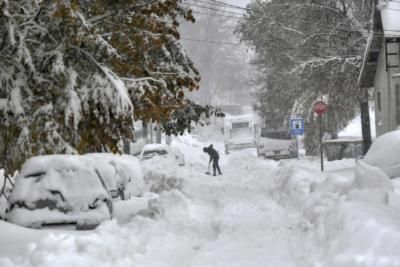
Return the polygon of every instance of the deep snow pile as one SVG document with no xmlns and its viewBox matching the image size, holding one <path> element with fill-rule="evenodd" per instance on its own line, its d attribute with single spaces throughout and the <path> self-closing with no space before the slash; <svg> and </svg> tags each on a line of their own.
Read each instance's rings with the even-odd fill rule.
<svg viewBox="0 0 400 267">
<path fill-rule="evenodd" d="M 376 166 L 382 169 L 386 175 L 392 178 L 400 177 L 400 130 L 395 130 L 397 131 L 392 131 L 385 134 L 376 139 L 371 146 L 368 152 L 365 156 L 363 160 L 367 163 L 371 165 Z"/>
<path fill-rule="evenodd" d="M 356 266 L 371 267 L 383 267 L 400 266 L 400 208 L 399 196 L 394 193 L 392 181 L 377 168 L 359 162 L 356 166 L 354 176 L 344 176 L 339 172 L 332 171 L 323 174 L 315 170 L 294 165 L 283 168 L 276 178 L 275 196 L 279 202 L 293 206 L 302 213 L 307 222 L 306 228 L 315 231 L 316 238 L 323 249 L 321 256 L 321 262 L 319 266 L 334 267 L 352 267 Z"/>
</svg>

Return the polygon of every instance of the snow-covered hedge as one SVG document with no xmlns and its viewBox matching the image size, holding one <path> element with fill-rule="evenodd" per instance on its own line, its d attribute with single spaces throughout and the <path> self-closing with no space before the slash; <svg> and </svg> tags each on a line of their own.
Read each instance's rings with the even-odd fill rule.
<svg viewBox="0 0 400 267">
<path fill-rule="evenodd" d="M 393 186 L 390 179 L 379 169 L 359 162 L 355 168 L 355 175 L 344 175 L 339 172 L 328 172 L 323 174 L 315 170 L 300 167 L 290 166 L 282 169 L 276 182 L 276 186 L 282 193 L 277 196 L 282 203 L 291 205 L 301 212 L 307 223 L 306 229 L 311 228 L 315 230 L 317 241 L 322 249 L 322 267 L 345 267 L 400 266 L 400 256 L 399 252 L 400 242 L 400 197 L 393 192 Z"/>
</svg>

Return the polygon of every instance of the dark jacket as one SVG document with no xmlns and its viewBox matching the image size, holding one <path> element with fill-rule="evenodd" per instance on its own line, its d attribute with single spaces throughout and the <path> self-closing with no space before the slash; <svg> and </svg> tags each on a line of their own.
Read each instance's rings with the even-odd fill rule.
<svg viewBox="0 0 400 267">
<path fill-rule="evenodd" d="M 213 145 L 208 146 L 210 147 L 204 148 L 204 151 L 209 154 L 210 158 L 210 162 L 212 160 L 217 160 L 219 159 L 219 155 L 217 151 L 211 146 Z"/>
</svg>

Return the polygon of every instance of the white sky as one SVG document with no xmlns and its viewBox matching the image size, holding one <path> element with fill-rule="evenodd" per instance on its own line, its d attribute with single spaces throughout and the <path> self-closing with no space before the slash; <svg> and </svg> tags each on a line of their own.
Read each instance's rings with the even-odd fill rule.
<svg viewBox="0 0 400 267">
<path fill-rule="evenodd" d="M 388 35 L 400 36 L 400 2 L 390 1 L 389 0 L 387 8 L 381 11 L 383 27 L 385 31 L 385 34 Z"/>
</svg>

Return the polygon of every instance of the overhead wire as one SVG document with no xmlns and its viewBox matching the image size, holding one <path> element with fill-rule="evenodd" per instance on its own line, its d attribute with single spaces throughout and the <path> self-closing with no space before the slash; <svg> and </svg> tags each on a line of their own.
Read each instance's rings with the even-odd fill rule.
<svg viewBox="0 0 400 267">
<path fill-rule="evenodd" d="M 325 30 L 333 30 L 347 32 L 360 32 L 366 34 L 370 33 L 366 30 L 362 31 L 358 30 L 353 30 L 349 29 L 339 28 L 338 27 L 334 28 L 330 25 L 307 20 L 298 18 L 290 17 L 288 19 L 276 18 L 269 18 L 265 16 L 252 16 L 255 18 L 261 18 L 269 20 L 280 23 L 284 22 L 288 22 L 293 23 L 294 21 L 299 22 L 297 21 L 303 22 L 309 24 L 316 25 L 324 27 Z M 189 6 L 193 6 L 209 10 L 225 13 L 242 16 L 246 15 L 242 13 L 241 13 L 223 10 L 195 4 L 185 3 L 185 4 Z M 400 30 L 387 30 L 385 31 L 394 32 L 399 32 L 400 34 Z M 215 15 L 223 17 L 222 16 L 224 15 L 218 14 Z M 395 36 L 397 35 L 391 35 L 387 37 Z M 377 32 L 376 34 L 382 34 L 378 32 Z M 238 17 L 234 17 L 235 19 Z M 224 16 L 227 17 L 229 16 Z"/>
<path fill-rule="evenodd" d="M 241 19 L 246 14 L 235 12 L 229 11 L 202 5 L 190 3 L 185 3 L 186 5 L 198 7 L 204 9 L 210 10 L 223 13 L 232 14 L 231 16 L 223 14 L 215 13 L 217 14 L 208 13 L 197 11 L 192 11 L 195 13 L 218 17 L 223 17 L 237 19 Z M 231 45 L 246 46 L 246 44 L 221 41 L 211 40 L 206 40 L 187 38 L 181 38 L 184 40 L 194 42 L 213 44 Z M 249 9 L 229 4 L 220 2 L 215 0 L 197 0 L 196 2 L 202 3 L 204 4 L 208 4 L 220 7 L 225 7 L 236 8 L 242 10 L 248 11 Z M 326 27 L 322 29 L 329 30 L 336 30 L 348 32 L 357 32 L 359 31 L 337 28 L 339 27 L 333 28 L 329 25 L 306 20 L 297 18 L 292 18 L 292 20 L 300 21 L 316 25 Z M 260 18 L 267 19 L 271 20 L 275 22 L 282 23 L 282 21 L 287 22 L 294 22 L 292 21 L 279 18 L 277 19 L 268 18 L 264 16 L 255 16 L 255 18 Z M 385 35 L 379 32 L 376 32 L 375 35 L 380 36 L 380 35 L 389 37 L 394 36 L 394 37 L 397 35 Z M 368 34 L 370 33 L 366 30 L 365 31 L 361 31 L 361 33 Z M 400 30 L 393 30 L 389 32 L 400 32 Z M 234 15 L 239 15 L 240 17 Z"/>
<path fill-rule="evenodd" d="M 318 23 L 314 21 L 310 21 L 298 18 L 289 17 L 288 19 L 276 18 L 269 18 L 265 16 L 252 16 L 255 18 L 260 18 L 269 20 L 282 23 L 282 21 L 287 22 L 298 22 L 298 21 L 306 23 L 325 27 L 325 29 L 334 30 L 338 30 L 348 32 L 357 32 L 354 30 L 345 29 L 339 28 L 332 28 L 331 25 L 326 24 Z M 222 10 L 221 9 L 211 8 L 210 7 L 193 4 L 187 4 L 187 5 L 215 11 L 231 14 L 240 15 L 242 16 L 246 14 L 234 12 Z"/>
</svg>

